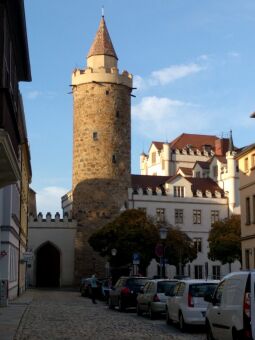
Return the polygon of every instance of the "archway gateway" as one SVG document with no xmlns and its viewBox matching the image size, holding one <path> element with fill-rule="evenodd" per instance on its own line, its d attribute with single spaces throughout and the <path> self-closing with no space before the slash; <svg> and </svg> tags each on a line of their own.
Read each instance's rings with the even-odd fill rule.
<svg viewBox="0 0 255 340">
<path fill-rule="evenodd" d="M 36 261 L 36 287 L 60 287 L 60 253 L 58 249 L 54 245 L 48 242 L 41 246 L 37 252 Z"/>
</svg>

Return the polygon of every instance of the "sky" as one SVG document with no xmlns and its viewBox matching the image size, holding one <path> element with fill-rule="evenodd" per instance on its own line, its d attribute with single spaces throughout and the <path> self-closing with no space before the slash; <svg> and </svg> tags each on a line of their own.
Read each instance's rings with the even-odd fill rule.
<svg viewBox="0 0 255 340">
<path fill-rule="evenodd" d="M 84 69 L 86 65 L 86 57 L 99 25 L 102 5 L 104 8 L 105 19 L 119 62 L 119 71 L 127 70 L 134 75 L 134 85 L 137 89 L 133 93 L 131 112 L 132 122 L 132 174 L 140 174 L 139 157 L 142 151 L 147 152 L 152 141 L 171 141 L 182 133 L 208 134 L 227 137 L 231 128 L 233 132 L 234 144 L 239 147 L 253 143 L 255 139 L 255 120 L 249 117 L 255 110 L 255 87 L 254 83 L 255 65 L 255 46 L 254 42 L 255 28 L 255 0 L 99 0 L 24 0 L 25 4 L 28 39 L 32 77 L 32 82 L 19 84 L 23 97 L 30 148 L 33 175 L 31 186 L 37 193 L 37 211 L 45 213 L 49 211 L 53 214 L 57 211 L 61 212 L 61 197 L 72 188 L 72 98 L 70 85 L 72 71 L 76 68 Z"/>
</svg>

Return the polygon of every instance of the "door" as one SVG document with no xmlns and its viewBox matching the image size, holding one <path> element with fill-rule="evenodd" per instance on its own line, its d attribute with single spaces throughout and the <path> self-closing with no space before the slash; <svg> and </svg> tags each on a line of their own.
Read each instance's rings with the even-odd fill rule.
<svg viewBox="0 0 255 340">
<path fill-rule="evenodd" d="M 172 297 L 170 297 L 169 310 L 170 311 L 169 314 L 170 318 L 175 321 L 179 321 L 179 313 L 181 302 L 182 302 L 185 290 L 185 283 L 183 282 L 181 282 L 177 284 L 174 291 L 174 296 Z"/>
</svg>

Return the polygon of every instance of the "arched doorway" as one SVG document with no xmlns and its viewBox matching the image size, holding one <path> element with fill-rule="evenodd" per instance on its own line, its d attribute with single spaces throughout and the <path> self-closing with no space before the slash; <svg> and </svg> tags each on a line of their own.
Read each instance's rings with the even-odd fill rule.
<svg viewBox="0 0 255 340">
<path fill-rule="evenodd" d="M 60 253 L 58 249 L 54 245 L 49 242 L 47 242 L 39 248 L 37 252 L 36 261 L 36 287 L 59 287 L 60 283 Z"/>
</svg>

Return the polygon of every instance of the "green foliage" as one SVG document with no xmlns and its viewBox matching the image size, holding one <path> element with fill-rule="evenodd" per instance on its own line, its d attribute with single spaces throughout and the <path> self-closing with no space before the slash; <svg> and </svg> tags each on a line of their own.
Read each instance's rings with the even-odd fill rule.
<svg viewBox="0 0 255 340">
<path fill-rule="evenodd" d="M 178 268 L 180 263 L 183 266 L 190 261 L 193 261 L 197 256 L 197 251 L 194 245 L 192 240 L 182 231 L 178 227 L 169 227 L 168 233 L 166 241 L 166 245 L 165 256 L 167 259 L 169 264 L 174 265 Z"/>
<path fill-rule="evenodd" d="M 132 209 L 124 212 L 113 221 L 109 223 L 99 230 L 92 234 L 89 240 L 89 243 L 95 251 L 99 252 L 101 256 L 108 256 L 110 259 L 110 265 L 118 267 L 132 264 L 132 257 L 133 253 L 140 253 L 141 258 L 140 269 L 144 270 L 149 264 L 152 258 L 155 257 L 155 245 L 159 238 L 158 230 L 151 220 L 147 218 L 145 213 L 139 210 Z M 117 249 L 117 256 L 111 256 L 111 249 Z"/>
<path fill-rule="evenodd" d="M 232 215 L 230 218 L 215 222 L 212 226 L 208 239 L 210 251 L 209 252 L 208 257 L 213 260 L 219 260 L 224 264 L 233 262 L 237 260 L 241 261 L 241 230 L 240 215 Z"/>
</svg>

